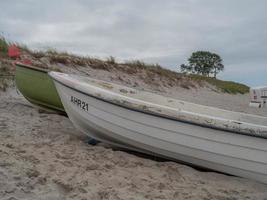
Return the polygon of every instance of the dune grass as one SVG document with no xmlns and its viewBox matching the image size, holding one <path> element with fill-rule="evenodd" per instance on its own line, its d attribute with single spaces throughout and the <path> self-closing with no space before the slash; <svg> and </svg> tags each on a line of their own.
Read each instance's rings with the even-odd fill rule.
<svg viewBox="0 0 267 200">
<path fill-rule="evenodd" d="M 197 75 L 187 75 L 180 73 L 164 68 L 158 64 L 149 64 L 139 60 L 133 60 L 120 63 L 116 61 L 115 57 L 111 56 L 104 60 L 87 56 L 81 56 L 66 52 L 61 52 L 54 49 L 49 49 L 45 51 L 34 51 L 30 49 L 25 45 L 22 44 L 12 43 L 17 45 L 22 51 L 34 59 L 40 61 L 41 58 L 46 57 L 49 61 L 50 64 L 61 64 L 72 67 L 77 65 L 86 67 L 90 67 L 94 69 L 110 71 L 114 69 L 129 74 L 135 75 L 139 73 L 146 74 L 143 78 L 147 84 L 158 84 L 155 77 L 159 77 L 160 81 L 163 80 L 167 81 L 167 85 L 174 87 L 182 87 L 186 89 L 194 88 L 197 86 L 202 87 L 205 82 L 216 87 L 216 88 L 222 92 L 232 94 L 243 94 L 249 92 L 249 87 L 243 84 L 238 83 L 230 81 L 225 81 L 203 76 Z M 4 38 L 5 37 L 0 36 L 0 56 L 7 58 L 8 47 L 11 43 Z M 0 66 L 0 74 L 6 74 L 7 72 L 6 66 Z M 3 78 L 0 82 L 1 86 L 1 84 L 4 88 L 6 84 Z"/>
<path fill-rule="evenodd" d="M 5 55 L 7 54 L 8 50 L 9 43 L 7 41 L 4 37 L 0 36 L 0 54 Z"/>
<path fill-rule="evenodd" d="M 38 59 L 45 56 L 49 57 L 51 63 L 60 63 L 66 65 L 70 65 L 89 66 L 95 69 L 104 70 L 110 71 L 111 69 L 115 69 L 123 72 L 129 74 L 136 74 L 141 71 L 144 71 L 146 75 L 146 82 L 148 83 L 153 81 L 153 77 L 158 76 L 170 82 L 170 85 L 174 86 L 176 85 L 188 89 L 193 88 L 197 85 L 201 87 L 204 81 L 215 87 L 222 92 L 232 94 L 244 94 L 249 92 L 249 87 L 243 84 L 238 83 L 230 81 L 225 81 L 208 77 L 197 75 L 187 75 L 180 73 L 164 68 L 158 64 L 149 64 L 139 60 L 135 60 L 127 61 L 123 63 L 118 63 L 115 58 L 116 57 L 111 56 L 104 60 L 96 58 L 79 56 L 77 55 L 65 52 L 59 52 L 51 49 L 45 52 L 40 51 L 36 52 L 32 52 L 33 56 Z"/>
<path fill-rule="evenodd" d="M 11 79 L 12 79 L 12 73 L 9 66 L 4 63 L 0 62 L 0 90 L 5 91 L 7 88 L 9 84 Z"/>
<path fill-rule="evenodd" d="M 200 81 L 204 81 L 214 86 L 220 90 L 225 93 L 234 94 L 244 94 L 249 92 L 249 87 L 244 84 L 238 83 L 231 81 L 227 81 L 216 79 L 211 77 L 207 77 L 198 75 L 190 75 L 190 76 L 193 80 Z"/>
<path fill-rule="evenodd" d="M 7 79 L 0 76 L 0 91 L 6 91 L 7 88 L 9 84 L 8 85 L 8 80 Z"/>
</svg>

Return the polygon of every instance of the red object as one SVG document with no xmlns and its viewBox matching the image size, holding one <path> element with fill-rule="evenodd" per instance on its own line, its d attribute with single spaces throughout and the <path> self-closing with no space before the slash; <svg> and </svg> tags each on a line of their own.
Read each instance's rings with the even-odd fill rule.
<svg viewBox="0 0 267 200">
<path fill-rule="evenodd" d="M 32 63 L 33 62 L 29 59 L 24 59 L 20 62 L 27 65 L 31 65 Z"/>
<path fill-rule="evenodd" d="M 8 56 L 12 58 L 19 58 L 21 53 L 19 48 L 14 44 L 12 45 L 10 45 L 8 49 Z"/>
</svg>

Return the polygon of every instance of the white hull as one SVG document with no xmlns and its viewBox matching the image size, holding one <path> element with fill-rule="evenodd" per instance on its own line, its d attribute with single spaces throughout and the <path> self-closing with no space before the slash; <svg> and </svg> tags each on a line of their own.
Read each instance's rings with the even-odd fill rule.
<svg viewBox="0 0 267 200">
<path fill-rule="evenodd" d="M 55 81 L 55 84 L 69 118 L 77 128 L 95 139 L 131 149 L 135 149 L 152 154 L 156 154 L 195 165 L 238 176 L 244 177 L 267 183 L 267 139 L 264 139 L 205 127 L 157 116 L 123 107 L 86 94 Z M 86 111 L 71 102 L 71 97 L 76 97 L 84 102 L 88 103 L 88 111 Z"/>
</svg>

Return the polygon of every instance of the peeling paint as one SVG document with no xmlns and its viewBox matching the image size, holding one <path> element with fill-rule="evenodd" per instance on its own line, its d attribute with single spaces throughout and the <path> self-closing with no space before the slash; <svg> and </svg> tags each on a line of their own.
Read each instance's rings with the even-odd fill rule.
<svg viewBox="0 0 267 200">
<path fill-rule="evenodd" d="M 120 89 L 119 91 L 122 93 L 127 94 L 129 92 L 125 89 Z"/>
<path fill-rule="evenodd" d="M 110 83 L 102 82 L 98 82 L 97 84 L 105 88 L 109 89 L 113 89 L 113 87 Z"/>
</svg>

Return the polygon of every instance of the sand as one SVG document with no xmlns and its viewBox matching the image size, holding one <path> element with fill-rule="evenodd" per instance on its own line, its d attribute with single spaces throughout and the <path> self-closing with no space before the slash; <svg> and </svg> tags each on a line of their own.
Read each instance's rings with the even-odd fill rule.
<svg viewBox="0 0 267 200">
<path fill-rule="evenodd" d="M 63 116 L 41 110 L 27 102 L 15 89 L 11 88 L 6 92 L 0 92 L 0 199 L 7 200 L 25 199 L 29 200 L 84 199 L 213 199 L 267 199 L 267 185 L 245 179 L 213 172 L 203 172 L 175 162 L 163 161 L 158 158 L 123 151 L 113 148 L 101 143 L 95 146 L 88 145 L 87 136 L 77 130 L 72 124 L 69 119 Z M 125 75 L 91 70 L 89 76 L 98 77 L 104 80 L 111 80 L 115 82 L 123 82 L 129 86 L 151 90 L 184 100 L 239 111 L 267 116 L 267 111 L 248 107 L 249 100 L 248 95 L 231 95 L 214 92 L 211 87 L 194 90 L 187 90 L 180 88 L 154 88 L 139 81 L 137 86 L 135 77 Z"/>
</svg>

